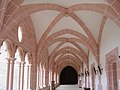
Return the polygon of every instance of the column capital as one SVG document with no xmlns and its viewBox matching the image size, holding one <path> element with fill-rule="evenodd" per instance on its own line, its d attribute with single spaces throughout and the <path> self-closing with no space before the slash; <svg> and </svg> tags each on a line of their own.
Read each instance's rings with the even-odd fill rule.
<svg viewBox="0 0 120 90">
<path fill-rule="evenodd" d="M 21 64 L 25 64 L 27 62 L 21 61 L 17 61 L 17 63 Z"/>
<path fill-rule="evenodd" d="M 8 64 L 11 63 L 9 64 L 15 63 L 13 62 L 17 59 L 15 58 L 13 58 L 9 57 L 11 58 L 6 58 L 8 62 Z"/>
<path fill-rule="evenodd" d="M 15 61 L 17 59 L 15 58 L 10 57 L 5 59 L 9 60 L 7 61 Z"/>
<path fill-rule="evenodd" d="M 21 64 L 25 64 L 26 62 L 25 61 L 21 61 Z"/>
</svg>

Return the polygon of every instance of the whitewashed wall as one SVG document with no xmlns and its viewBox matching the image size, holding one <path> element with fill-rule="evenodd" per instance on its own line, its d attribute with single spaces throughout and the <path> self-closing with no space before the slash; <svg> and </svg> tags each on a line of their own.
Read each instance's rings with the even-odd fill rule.
<svg viewBox="0 0 120 90">
<path fill-rule="evenodd" d="M 118 47 L 119 51 L 119 56 L 120 54 L 120 27 L 119 27 L 112 21 L 108 19 L 105 25 L 104 30 L 102 36 L 100 51 L 100 61 L 101 65 L 103 68 L 103 74 L 101 75 L 102 81 L 101 79 L 102 86 L 102 90 L 107 90 L 106 85 L 107 87 L 106 69 L 105 71 L 106 62 L 105 59 L 105 55 L 115 48 Z M 97 64 L 93 55 L 90 53 L 89 56 L 89 65 L 90 71 L 91 73 L 91 64 L 95 63 L 96 68 L 97 66 Z M 98 83 L 99 85 L 98 75 L 96 75 L 95 78 L 95 83 L 96 87 L 95 85 L 95 90 L 98 90 Z M 90 73 L 90 87 L 91 89 L 92 87 L 92 78 Z"/>
</svg>

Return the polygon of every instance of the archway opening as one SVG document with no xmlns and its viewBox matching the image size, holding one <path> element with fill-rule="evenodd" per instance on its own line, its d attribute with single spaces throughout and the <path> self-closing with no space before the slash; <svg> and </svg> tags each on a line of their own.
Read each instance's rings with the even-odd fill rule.
<svg viewBox="0 0 120 90">
<path fill-rule="evenodd" d="M 78 82 L 78 76 L 76 71 L 73 67 L 69 66 L 65 67 L 61 72 L 60 77 L 60 84 L 62 85 L 73 84 L 77 84 Z"/>
</svg>

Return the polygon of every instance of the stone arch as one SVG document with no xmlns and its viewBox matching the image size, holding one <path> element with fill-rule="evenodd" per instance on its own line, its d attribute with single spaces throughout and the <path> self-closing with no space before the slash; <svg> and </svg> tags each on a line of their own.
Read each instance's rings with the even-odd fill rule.
<svg viewBox="0 0 120 90">
<path fill-rule="evenodd" d="M 23 35 L 24 37 L 23 38 L 24 40 L 29 41 L 32 39 L 33 44 L 37 45 L 36 44 L 36 40 L 35 37 L 36 39 L 35 34 L 34 27 L 31 19 L 30 16 L 27 17 L 23 20 L 21 20 L 23 21 L 18 24 L 22 26 L 24 30 Z M 27 39 L 28 40 L 26 40 L 26 39 Z"/>
<path fill-rule="evenodd" d="M 25 56 L 26 57 L 27 57 L 28 64 L 31 64 L 31 56 L 29 52 L 27 52 Z"/>
<path fill-rule="evenodd" d="M 47 41 L 51 41 L 52 39 L 65 34 L 70 34 L 75 36 L 81 39 L 82 40 L 86 41 L 88 42 L 86 43 L 91 45 L 91 47 L 95 47 L 91 49 L 96 50 L 97 48 L 97 44 L 96 44 L 92 42 L 91 41 L 91 40 L 87 38 L 87 37 L 76 31 L 69 29 L 64 29 L 62 30 L 61 30 L 53 34 L 46 39 Z M 67 42 L 69 40 L 68 38 Z"/>
<path fill-rule="evenodd" d="M 50 60 L 48 61 L 52 62 L 50 61 L 52 60 L 61 53 L 68 52 L 66 51 L 72 52 L 78 55 L 81 55 L 81 51 L 80 53 L 77 49 L 70 47 L 65 47 L 61 49 L 60 49 L 56 52 L 54 52 L 54 54 L 50 56 Z M 85 57 L 81 56 L 83 59 L 87 57 Z M 87 63 L 87 60 L 85 60 L 85 63 Z"/>
<path fill-rule="evenodd" d="M 82 56 L 86 59 L 87 59 L 87 55 L 86 54 L 80 46 L 79 48 L 79 46 L 76 42 L 72 41 L 68 41 L 70 43 L 77 47 L 79 51 L 80 51 Z M 62 41 L 52 52 L 50 55 L 51 56 L 52 56 L 56 53 L 54 52 L 58 52 L 57 51 L 61 46 L 67 42 L 67 40 L 66 41 Z"/>
<path fill-rule="evenodd" d="M 74 61 L 77 60 L 73 58 L 69 58 L 69 59 L 64 57 L 60 59 L 63 59 L 61 60 L 56 62 L 55 65 L 55 66 L 59 66 L 62 62 L 62 64 L 65 63 L 70 64 L 70 63 L 74 64 L 77 68 L 81 66 L 79 65 L 78 61 Z M 81 63 L 80 62 L 80 64 L 81 64 Z"/>
<path fill-rule="evenodd" d="M 66 56 L 60 56 L 56 62 L 54 63 L 56 64 L 60 62 L 61 60 L 70 59 L 75 60 L 77 62 L 75 63 L 80 63 L 80 62 L 79 58 L 69 55 L 64 55 Z"/>
<path fill-rule="evenodd" d="M 17 12 L 12 13 L 11 17 L 10 17 L 8 22 L 6 24 L 7 26 L 13 28 L 16 22 L 17 23 L 19 22 L 28 16 L 29 15 L 38 11 L 49 10 L 55 10 L 60 12 L 64 12 L 66 9 L 63 7 L 59 5 L 53 4 L 43 3 L 45 4 L 35 4 L 25 5 L 20 7 L 15 11 Z M 11 21 L 15 21 L 13 22 L 12 22 Z M 12 23 L 10 24 L 10 22 Z"/>
<path fill-rule="evenodd" d="M 51 42 L 50 42 L 51 44 L 56 42 L 59 42 L 60 41 L 68 40 L 72 42 L 72 41 L 79 42 L 79 43 L 82 43 L 84 46 L 86 46 L 91 52 L 94 56 L 95 57 L 97 62 L 98 62 L 99 59 L 98 59 L 98 54 L 97 53 L 98 53 L 98 49 L 96 49 L 94 52 L 92 47 L 91 47 L 92 46 L 86 43 L 87 41 L 85 41 L 81 39 L 78 39 L 78 38 L 56 38 L 56 39 L 51 40 Z M 49 43 L 49 42 L 48 43 Z"/>
<path fill-rule="evenodd" d="M 64 85 L 69 84 L 78 84 L 78 72 L 73 68 L 75 67 L 71 67 L 70 65 L 68 66 L 67 66 L 62 69 L 60 74 L 59 79 L 60 84 L 64 84 L 62 85 L 66 84 Z"/>
<path fill-rule="evenodd" d="M 18 51 L 21 61 L 23 61 L 24 62 L 26 54 L 26 52 L 20 47 L 18 47 Z"/>
<path fill-rule="evenodd" d="M 15 55 L 15 51 L 16 53 L 17 46 L 14 44 L 8 39 L 5 40 L 7 47 L 7 49 L 9 53 L 9 57 L 13 58 Z"/>
</svg>

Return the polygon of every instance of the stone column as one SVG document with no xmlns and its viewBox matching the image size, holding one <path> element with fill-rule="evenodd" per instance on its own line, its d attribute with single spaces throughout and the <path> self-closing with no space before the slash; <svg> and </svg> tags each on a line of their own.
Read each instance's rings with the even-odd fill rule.
<svg viewBox="0 0 120 90">
<path fill-rule="evenodd" d="M 42 88 L 44 85 L 44 71 L 42 67 Z"/>
<path fill-rule="evenodd" d="M 18 76 L 19 74 L 18 79 L 18 90 L 20 90 L 20 86 L 21 76 L 21 64 L 22 63 L 18 62 L 19 66 L 18 65 L 19 69 L 19 73 Z"/>
<path fill-rule="evenodd" d="M 43 86 L 42 82 L 43 84 L 43 78 L 42 74 L 43 76 L 42 72 L 43 74 L 42 69 L 40 66 L 40 80 L 41 78 L 40 84 L 40 88 L 44 87 Z"/>
<path fill-rule="evenodd" d="M 54 81 L 54 66 L 52 69 L 52 81 Z"/>
<path fill-rule="evenodd" d="M 29 84 L 29 65 L 27 65 L 27 90 L 29 86 L 28 82 Z"/>
<path fill-rule="evenodd" d="M 10 59 L 6 58 L 8 62 L 7 65 L 7 79 L 6 86 L 6 90 L 9 90 L 9 85 L 10 73 Z"/>
<path fill-rule="evenodd" d="M 45 69 L 45 84 L 47 88 L 49 85 L 49 71 L 48 64 Z"/>
<path fill-rule="evenodd" d="M 46 73 L 45 74 L 46 70 L 44 67 L 43 71 L 44 73 L 43 77 L 44 75 L 44 81 L 43 86 L 46 87 L 45 80 L 46 82 L 46 77 L 45 79 Z"/>
<path fill-rule="evenodd" d="M 9 90 L 13 90 L 13 83 L 14 71 L 14 61 L 17 59 L 13 58 L 8 58 L 10 61 L 10 74 L 9 72 L 10 76 L 9 85 Z"/>
<path fill-rule="evenodd" d="M 28 67 L 28 75 L 27 86 L 27 90 L 31 90 L 30 87 L 30 78 L 31 68 L 31 64 L 29 64 Z"/>
<path fill-rule="evenodd" d="M 40 90 L 39 83 L 40 78 L 39 75 L 40 71 L 38 66 L 37 68 L 37 90 Z"/>
<path fill-rule="evenodd" d="M 39 88 L 41 88 L 41 67 L 39 67 Z"/>
<path fill-rule="evenodd" d="M 90 74 L 88 77 L 88 87 L 90 87 Z"/>
<path fill-rule="evenodd" d="M 56 73 L 56 85 L 57 83 L 57 71 Z"/>
<path fill-rule="evenodd" d="M 21 84 L 21 90 L 25 89 L 24 88 L 24 68 L 25 62 L 21 62 L 21 81 L 22 79 Z"/>
</svg>

